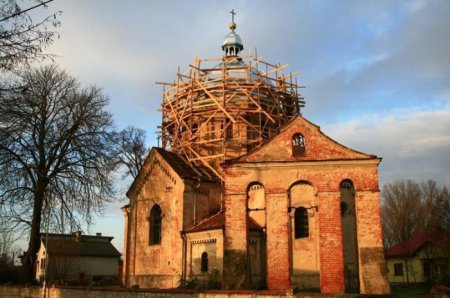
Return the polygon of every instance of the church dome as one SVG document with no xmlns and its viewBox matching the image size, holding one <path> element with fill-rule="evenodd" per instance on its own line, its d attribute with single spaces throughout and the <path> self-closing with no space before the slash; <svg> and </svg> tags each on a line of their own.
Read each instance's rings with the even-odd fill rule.
<svg viewBox="0 0 450 298">
<path fill-rule="evenodd" d="M 222 46 L 222 49 L 225 50 L 225 47 L 230 46 L 236 46 L 240 47 L 240 50 L 243 50 L 243 44 L 240 36 L 233 31 L 229 33 L 225 36 Z"/>
</svg>

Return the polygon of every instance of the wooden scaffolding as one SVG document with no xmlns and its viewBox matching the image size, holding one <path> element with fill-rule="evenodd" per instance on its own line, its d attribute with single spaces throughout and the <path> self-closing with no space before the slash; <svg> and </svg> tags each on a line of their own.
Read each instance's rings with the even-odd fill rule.
<svg viewBox="0 0 450 298">
<path fill-rule="evenodd" d="M 182 156 L 198 171 L 212 179 L 223 179 L 219 165 L 224 161 L 242 156 L 278 133 L 281 126 L 301 112 L 300 108 L 304 106 L 304 101 L 299 92 L 296 77 L 298 73 L 283 74 L 287 65 L 275 65 L 262 61 L 262 57 L 253 58 L 250 54 L 243 57 L 231 56 L 215 59 L 195 59 L 193 64 L 184 72 L 178 71 L 176 83 L 159 83 L 164 85 L 162 108 L 162 124 L 160 132 L 163 148 L 177 153 Z"/>
</svg>

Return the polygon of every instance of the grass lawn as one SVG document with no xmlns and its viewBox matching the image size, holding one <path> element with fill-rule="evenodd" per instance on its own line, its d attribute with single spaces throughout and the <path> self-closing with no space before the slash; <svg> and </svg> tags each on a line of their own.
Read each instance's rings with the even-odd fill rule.
<svg viewBox="0 0 450 298">
<path fill-rule="evenodd" d="M 430 287 L 430 286 L 425 284 L 421 284 L 419 285 L 400 287 L 392 287 L 392 296 L 396 296 L 411 297 L 424 295 L 429 293 Z"/>
</svg>

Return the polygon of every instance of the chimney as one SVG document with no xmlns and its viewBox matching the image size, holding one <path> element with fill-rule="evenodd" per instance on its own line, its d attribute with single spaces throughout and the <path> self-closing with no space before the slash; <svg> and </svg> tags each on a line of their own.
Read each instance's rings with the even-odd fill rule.
<svg viewBox="0 0 450 298">
<path fill-rule="evenodd" d="M 80 241 L 81 236 L 82 232 L 80 231 L 76 231 L 71 234 L 76 237 L 76 240 L 77 242 Z"/>
<path fill-rule="evenodd" d="M 102 233 L 97 232 L 96 235 L 97 237 L 101 237 L 102 235 Z"/>
</svg>

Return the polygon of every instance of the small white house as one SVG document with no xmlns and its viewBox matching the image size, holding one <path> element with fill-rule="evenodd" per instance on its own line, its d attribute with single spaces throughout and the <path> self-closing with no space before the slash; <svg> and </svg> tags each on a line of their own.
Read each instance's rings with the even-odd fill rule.
<svg viewBox="0 0 450 298">
<path fill-rule="evenodd" d="M 100 281 L 107 278 L 109 279 L 118 277 L 120 257 L 121 255 L 111 242 L 113 237 L 102 236 L 99 232 L 97 235 L 82 235 L 81 232 L 75 232 L 71 235 L 65 234 L 41 234 L 41 243 L 36 260 L 36 280 L 43 282 L 47 273 L 47 282 L 53 283 L 68 282 L 83 284 Z"/>
</svg>

